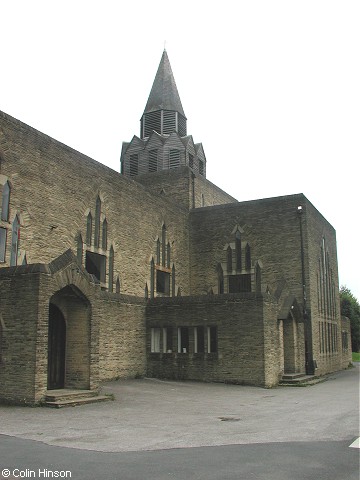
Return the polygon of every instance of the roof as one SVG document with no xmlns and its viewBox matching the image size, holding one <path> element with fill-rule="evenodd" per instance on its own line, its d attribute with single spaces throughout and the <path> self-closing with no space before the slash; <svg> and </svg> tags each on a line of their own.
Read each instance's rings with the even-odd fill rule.
<svg viewBox="0 0 360 480">
<path fill-rule="evenodd" d="M 167 110 L 176 111 L 185 117 L 179 94 L 176 85 L 166 50 L 164 50 L 153 84 L 144 112 L 143 114 L 159 110 Z"/>
</svg>

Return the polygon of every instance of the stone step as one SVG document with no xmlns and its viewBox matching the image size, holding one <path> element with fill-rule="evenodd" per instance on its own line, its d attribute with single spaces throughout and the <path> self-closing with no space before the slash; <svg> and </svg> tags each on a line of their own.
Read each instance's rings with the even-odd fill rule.
<svg viewBox="0 0 360 480">
<path fill-rule="evenodd" d="M 71 389 L 58 389 L 56 390 L 48 390 L 46 394 L 46 401 L 70 400 L 76 398 L 86 398 L 93 397 L 99 395 L 99 390 Z"/>
<path fill-rule="evenodd" d="M 45 399 L 45 406 L 60 408 L 60 407 L 81 405 L 91 403 L 106 401 L 113 398 L 110 396 L 105 396 L 99 395 L 99 390 L 86 390 L 65 389 L 61 389 L 57 390 L 48 390 Z"/>
<path fill-rule="evenodd" d="M 314 375 L 307 375 L 303 374 L 299 375 L 295 374 L 294 376 L 286 374 L 282 378 L 279 383 L 280 386 L 309 386 L 317 384 L 325 381 L 327 379 L 324 377 L 317 377 Z"/>
<path fill-rule="evenodd" d="M 288 374 L 283 374 L 282 377 L 283 380 L 291 380 L 296 379 L 301 377 L 305 377 L 307 375 L 304 373 L 286 373 Z"/>
<path fill-rule="evenodd" d="M 112 400 L 113 399 L 109 396 L 103 396 L 97 395 L 99 396 L 93 396 L 86 398 L 76 398 L 64 400 L 48 401 L 45 402 L 45 405 L 49 407 L 58 408 L 74 406 L 77 406 L 87 404 Z"/>
</svg>

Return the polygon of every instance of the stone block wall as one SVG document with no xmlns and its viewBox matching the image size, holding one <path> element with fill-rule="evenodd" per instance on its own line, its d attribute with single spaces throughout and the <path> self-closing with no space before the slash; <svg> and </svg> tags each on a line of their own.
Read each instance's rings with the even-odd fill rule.
<svg viewBox="0 0 360 480">
<path fill-rule="evenodd" d="M 29 275 L 20 275 L 16 277 L 4 275 L 4 271 L 0 268 L 0 397 L 0 401 L 7 403 L 34 403 L 36 360 L 37 323 L 39 298 L 39 280 L 37 272 Z M 21 301 L 18 300 L 21 295 Z"/>
<path fill-rule="evenodd" d="M 84 243 L 82 256 L 84 265 L 86 250 L 106 256 L 106 286 L 108 283 L 110 246 L 114 248 L 114 286 L 119 276 L 121 293 L 143 297 L 146 284 L 150 284 L 150 259 L 156 252 L 156 240 L 161 235 L 162 225 L 166 225 L 168 239 L 171 245 L 171 257 L 176 269 L 176 281 L 182 292 L 188 293 L 189 266 L 188 261 L 188 210 L 163 195 L 155 195 L 141 184 L 124 176 L 11 117 L 0 112 L 0 137 L 2 152 L 1 170 L 0 174 L 10 182 L 11 190 L 6 254 L 6 262 L 0 266 L 9 266 L 11 239 L 11 226 L 16 214 L 20 220 L 20 263 L 26 257 L 27 263 L 48 263 L 70 248 L 76 253 L 78 247 L 77 240 L 80 234 Z M 90 211 L 94 219 L 97 195 L 101 200 L 101 222 L 106 218 L 108 226 L 108 244 L 106 250 L 86 244 L 87 217 Z"/>
<path fill-rule="evenodd" d="M 118 378 L 132 378 L 145 375 L 146 369 L 145 318 L 145 300 L 132 297 L 101 292 L 93 312 L 99 322 L 100 328 L 99 347 L 99 376 L 101 381 L 117 379 Z"/>
<path fill-rule="evenodd" d="M 156 300 L 149 302 L 146 310 L 147 324 L 147 375 L 162 378 L 209 381 L 228 382 L 243 384 L 269 386 L 275 383 L 272 378 L 266 379 L 264 371 L 265 358 L 264 343 L 264 304 L 262 295 L 250 294 L 239 294 L 235 295 L 207 296 Z M 217 327 L 217 353 L 207 353 L 207 343 L 205 335 L 205 353 L 195 353 L 194 342 L 194 327 L 213 327 Z M 165 328 L 172 327 L 173 331 L 173 351 L 169 353 L 151 353 L 151 328 Z M 177 331 L 178 327 L 188 327 L 189 335 L 189 350 L 185 353 L 178 353 L 177 340 Z"/>
<path fill-rule="evenodd" d="M 161 171 L 156 173 L 140 175 L 132 178 L 138 182 L 145 186 L 155 195 L 161 195 L 189 210 L 190 209 L 206 206 L 221 205 L 236 202 L 234 198 L 209 181 L 203 176 L 199 174 L 194 174 L 189 167 L 181 167 L 176 169 Z"/>
<path fill-rule="evenodd" d="M 261 265 L 262 291 L 269 287 L 270 293 L 275 294 L 282 283 L 298 298 L 302 299 L 301 263 L 299 222 L 296 208 L 305 197 L 301 195 L 290 196 L 228 204 L 210 208 L 197 209 L 190 212 L 190 250 L 192 271 L 191 272 L 191 294 L 202 294 L 211 290 L 218 292 L 218 281 L 217 266 L 222 263 L 226 274 L 226 247 L 235 241 L 234 231 L 238 225 L 242 231 L 241 238 L 243 250 L 247 242 L 250 246 L 252 266 L 259 261 Z"/>
<path fill-rule="evenodd" d="M 306 272 L 307 298 L 309 313 L 311 315 L 313 355 L 317 365 L 316 374 L 322 375 L 341 368 L 342 360 L 341 328 L 339 286 L 337 258 L 336 233 L 334 229 L 309 201 L 303 203 L 303 218 L 305 245 L 305 262 L 309 266 Z M 321 265 L 326 265 L 326 269 Z"/>
</svg>

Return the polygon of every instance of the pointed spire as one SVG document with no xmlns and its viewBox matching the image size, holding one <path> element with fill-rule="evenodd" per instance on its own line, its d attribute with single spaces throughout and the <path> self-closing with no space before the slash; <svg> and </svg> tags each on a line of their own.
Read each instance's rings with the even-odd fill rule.
<svg viewBox="0 0 360 480">
<path fill-rule="evenodd" d="M 176 85 L 167 53 L 165 49 L 164 50 L 162 56 L 155 78 L 147 103 L 144 112 L 144 114 L 156 111 L 163 110 L 176 111 L 185 117 L 179 94 Z"/>
</svg>

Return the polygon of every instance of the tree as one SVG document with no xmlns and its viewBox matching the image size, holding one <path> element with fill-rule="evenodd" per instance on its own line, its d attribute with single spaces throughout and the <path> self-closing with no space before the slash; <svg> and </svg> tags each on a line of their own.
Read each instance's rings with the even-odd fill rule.
<svg viewBox="0 0 360 480">
<path fill-rule="evenodd" d="M 351 293 L 350 289 L 345 286 L 340 287 L 340 302 L 341 314 L 349 318 L 350 320 L 351 327 L 352 347 L 352 351 L 356 352 L 360 352 L 360 306 L 358 301 L 355 296 Z"/>
</svg>

